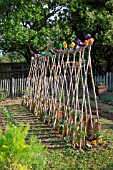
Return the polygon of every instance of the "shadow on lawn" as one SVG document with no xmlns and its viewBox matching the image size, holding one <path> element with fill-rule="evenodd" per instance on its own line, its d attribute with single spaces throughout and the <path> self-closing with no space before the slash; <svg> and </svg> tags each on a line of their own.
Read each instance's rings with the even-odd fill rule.
<svg viewBox="0 0 113 170">
<path fill-rule="evenodd" d="M 100 118 L 105 118 L 109 120 L 113 120 L 113 112 L 106 111 L 100 110 L 99 109 L 99 114 Z M 93 116 L 94 115 L 96 115 L 96 113 L 95 109 L 92 109 Z"/>
<path fill-rule="evenodd" d="M 104 124 L 102 125 L 108 129 L 112 129 L 113 131 L 113 124 Z"/>
</svg>

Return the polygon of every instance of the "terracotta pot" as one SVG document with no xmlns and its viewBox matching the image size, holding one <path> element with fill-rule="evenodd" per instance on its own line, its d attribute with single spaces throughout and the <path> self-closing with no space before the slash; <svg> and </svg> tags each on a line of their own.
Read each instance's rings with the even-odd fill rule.
<svg viewBox="0 0 113 170">
<path fill-rule="evenodd" d="M 106 95 L 107 93 L 108 86 L 102 85 L 104 86 L 95 86 L 96 95 L 99 97 L 103 95 Z"/>
<path fill-rule="evenodd" d="M 93 130 L 92 128 L 91 121 L 93 125 L 94 126 L 95 119 L 93 117 L 92 120 L 91 120 L 90 116 L 89 118 L 86 125 L 86 130 L 88 138 L 92 135 L 92 130 Z"/>
<path fill-rule="evenodd" d="M 55 111 L 55 115 L 54 126 L 55 130 L 56 129 L 59 121 L 57 120 L 60 119 L 62 120 L 63 115 L 62 111 Z"/>
<path fill-rule="evenodd" d="M 56 111 L 56 115 L 58 119 L 62 119 L 63 114 L 62 111 Z"/>
</svg>

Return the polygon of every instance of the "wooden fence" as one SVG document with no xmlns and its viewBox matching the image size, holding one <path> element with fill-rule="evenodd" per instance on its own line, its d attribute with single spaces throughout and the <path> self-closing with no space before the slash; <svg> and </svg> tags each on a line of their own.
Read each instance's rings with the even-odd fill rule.
<svg viewBox="0 0 113 170">
<path fill-rule="evenodd" d="M 111 73 L 106 72 L 104 75 L 97 75 L 94 77 L 95 83 L 96 84 L 101 82 L 108 86 L 108 87 L 112 88 L 113 86 L 113 73 L 109 72 Z"/>
<path fill-rule="evenodd" d="M 13 78 L 9 79 L 0 79 L 0 91 L 3 91 L 4 92 L 6 97 L 10 97 L 13 98 L 22 96 L 22 95 L 24 92 L 26 88 L 26 84 L 27 78 Z M 106 72 L 106 74 L 102 76 L 98 75 L 94 77 L 95 83 L 96 84 L 100 82 L 102 82 L 106 85 L 107 85 L 112 88 L 113 86 L 113 73 L 110 73 Z"/>
<path fill-rule="evenodd" d="M 26 84 L 27 78 L 12 78 L 10 79 L 0 79 L 0 91 L 1 91 L 6 95 L 4 96 L 14 98 L 17 97 L 21 97 L 23 93 L 26 88 Z"/>
</svg>

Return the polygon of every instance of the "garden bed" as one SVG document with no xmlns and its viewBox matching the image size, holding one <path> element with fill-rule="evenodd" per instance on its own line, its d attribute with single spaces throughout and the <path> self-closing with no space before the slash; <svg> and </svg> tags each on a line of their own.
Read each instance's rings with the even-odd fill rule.
<svg viewBox="0 0 113 170">
<path fill-rule="evenodd" d="M 107 169 L 112 170 L 113 168 L 113 134 L 113 114 L 111 110 L 110 111 L 109 113 L 102 110 L 99 110 L 100 120 L 102 124 L 102 137 L 107 143 L 104 145 L 97 145 L 91 148 L 87 148 L 83 150 L 80 151 L 80 150 L 70 148 L 70 146 L 65 148 L 60 148 L 62 147 L 56 148 L 54 147 L 48 152 L 46 169 L 57 170 L 57 169 L 62 170 L 66 170 L 70 169 L 73 170 L 77 169 L 82 170 L 109 170 Z M 22 111 L 22 107 L 13 103 L 13 102 L 17 103 L 16 99 L 15 101 L 14 101 L 10 103 L 5 102 L 4 105 L 13 105 L 10 107 L 14 107 L 14 111 L 15 110 L 19 111 L 20 107 Z M 95 109 L 93 107 L 92 111 L 94 115 L 95 113 Z M 9 111 L 11 111 L 11 109 L 12 108 L 8 107 Z M 108 112 L 109 110 L 109 104 L 108 106 Z M 23 109 L 23 112 L 25 112 L 25 109 Z M 102 118 L 102 117 L 106 117 L 107 118 Z"/>
</svg>

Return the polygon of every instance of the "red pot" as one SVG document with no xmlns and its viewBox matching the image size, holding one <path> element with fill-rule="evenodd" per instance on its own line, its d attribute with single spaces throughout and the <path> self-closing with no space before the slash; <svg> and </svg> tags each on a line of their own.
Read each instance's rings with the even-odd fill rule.
<svg viewBox="0 0 113 170">
<path fill-rule="evenodd" d="M 95 86 L 96 95 L 99 97 L 103 95 L 106 95 L 107 93 L 108 86 L 102 85 L 104 86 Z"/>
</svg>

